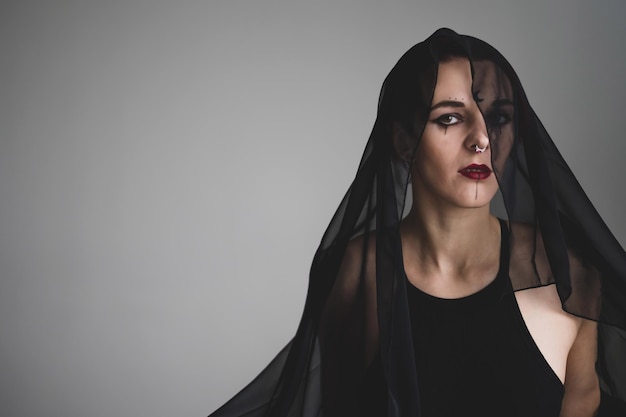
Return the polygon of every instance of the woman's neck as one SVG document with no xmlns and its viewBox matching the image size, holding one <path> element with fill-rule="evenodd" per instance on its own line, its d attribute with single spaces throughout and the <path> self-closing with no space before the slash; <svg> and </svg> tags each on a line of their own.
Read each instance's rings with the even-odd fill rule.
<svg viewBox="0 0 626 417">
<path fill-rule="evenodd" d="M 498 220 L 490 214 L 488 206 L 479 208 L 425 212 L 414 207 L 402 223 L 402 230 L 403 250 L 410 265 L 404 265 L 410 268 L 419 268 L 420 273 L 443 275 L 450 277 L 461 276 L 467 276 L 467 272 L 477 268 L 482 270 L 486 264 L 493 264 L 499 260 L 500 229 Z"/>
</svg>

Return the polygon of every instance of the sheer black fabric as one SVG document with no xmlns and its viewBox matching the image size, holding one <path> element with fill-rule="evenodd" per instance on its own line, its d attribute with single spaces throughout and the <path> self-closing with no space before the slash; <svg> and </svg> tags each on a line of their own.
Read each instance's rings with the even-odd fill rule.
<svg viewBox="0 0 626 417">
<path fill-rule="evenodd" d="M 395 122 L 414 134 L 410 152 L 414 153 L 429 113 L 437 77 L 438 63 L 451 56 L 468 57 L 472 69 L 473 91 L 488 130 L 493 168 L 501 192 L 491 206 L 494 214 L 509 221 L 510 260 L 508 274 L 512 292 L 555 283 L 564 311 L 598 322 L 598 358 L 596 366 L 602 391 L 602 414 L 626 416 L 626 255 L 593 207 L 530 106 L 514 70 L 496 50 L 482 41 L 441 28 L 425 41 L 412 47 L 399 61 L 383 83 L 377 117 L 354 180 L 324 234 L 312 264 L 305 310 L 294 339 L 255 380 L 211 416 L 338 416 L 387 415 L 392 417 L 421 415 L 420 377 L 416 368 L 401 249 L 400 221 L 419 195 L 411 195 L 409 184 L 409 164 L 398 158 L 390 137 Z M 504 117 L 513 120 L 505 126 L 498 122 Z"/>
</svg>

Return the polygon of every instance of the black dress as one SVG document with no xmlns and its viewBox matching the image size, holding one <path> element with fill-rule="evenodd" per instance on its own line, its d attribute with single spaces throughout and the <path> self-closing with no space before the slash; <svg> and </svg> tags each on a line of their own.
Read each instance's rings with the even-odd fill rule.
<svg viewBox="0 0 626 417">
<path fill-rule="evenodd" d="M 502 224 L 502 238 L 499 272 L 489 285 L 474 294 L 459 299 L 442 299 L 423 292 L 407 281 L 413 340 L 415 348 L 415 357 L 421 400 L 422 415 L 435 417 L 472 416 L 490 417 L 511 416 L 558 417 L 565 388 L 539 350 L 527 328 L 520 311 L 508 277 L 508 236 L 506 225 Z"/>
</svg>

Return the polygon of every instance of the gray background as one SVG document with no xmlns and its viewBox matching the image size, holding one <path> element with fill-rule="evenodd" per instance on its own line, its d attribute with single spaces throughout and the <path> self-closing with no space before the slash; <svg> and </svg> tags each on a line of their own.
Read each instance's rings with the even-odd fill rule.
<svg viewBox="0 0 626 417">
<path fill-rule="evenodd" d="M 415 1 L 171 1 L 2 1 L 0 9 L 0 416 L 204 416 L 251 380 L 295 332 L 304 300 L 309 265 L 321 235 L 354 174 L 374 119 L 380 84 L 403 51 L 443 25 L 488 40 L 508 57 L 524 83 L 529 99 L 601 214 L 622 244 L 626 242 L 624 182 L 626 178 L 624 127 L 626 111 L 626 30 L 624 1 Z"/>
</svg>

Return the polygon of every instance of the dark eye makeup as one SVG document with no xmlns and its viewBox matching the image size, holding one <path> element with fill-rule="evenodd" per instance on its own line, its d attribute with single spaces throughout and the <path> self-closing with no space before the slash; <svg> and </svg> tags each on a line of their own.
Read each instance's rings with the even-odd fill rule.
<svg viewBox="0 0 626 417">
<path fill-rule="evenodd" d="M 494 111 L 485 115 L 485 121 L 488 127 L 497 127 L 502 126 L 510 122 L 512 119 L 511 115 L 507 112 L 503 111 Z"/>
<path fill-rule="evenodd" d="M 433 121 L 441 126 L 446 127 L 454 125 L 463 121 L 463 118 L 458 114 L 451 114 L 447 113 L 440 116 L 434 119 Z"/>
</svg>

